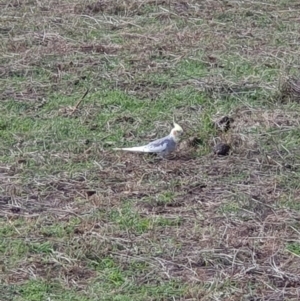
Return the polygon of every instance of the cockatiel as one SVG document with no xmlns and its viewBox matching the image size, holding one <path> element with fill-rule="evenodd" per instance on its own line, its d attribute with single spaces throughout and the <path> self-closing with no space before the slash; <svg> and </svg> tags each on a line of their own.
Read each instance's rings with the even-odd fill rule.
<svg viewBox="0 0 300 301">
<path fill-rule="evenodd" d="M 183 130 L 180 125 L 179 125 L 174 122 L 174 128 L 173 128 L 168 136 L 164 137 L 149 143 L 149 144 L 143 146 L 139 146 L 128 148 L 114 148 L 114 150 L 120 150 L 134 152 L 156 153 L 161 156 L 165 156 L 174 151 L 176 147 L 177 142 L 178 143 L 183 132 Z"/>
</svg>

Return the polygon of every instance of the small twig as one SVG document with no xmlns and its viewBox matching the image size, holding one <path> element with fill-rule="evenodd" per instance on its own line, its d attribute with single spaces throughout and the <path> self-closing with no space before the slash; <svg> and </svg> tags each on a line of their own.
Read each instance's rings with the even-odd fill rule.
<svg viewBox="0 0 300 301">
<path fill-rule="evenodd" d="M 74 113 L 78 108 L 81 103 L 88 93 L 89 91 L 89 89 L 87 89 L 87 90 L 83 96 L 77 103 L 74 107 L 74 108 L 70 114 L 71 115 L 75 114 Z"/>
</svg>

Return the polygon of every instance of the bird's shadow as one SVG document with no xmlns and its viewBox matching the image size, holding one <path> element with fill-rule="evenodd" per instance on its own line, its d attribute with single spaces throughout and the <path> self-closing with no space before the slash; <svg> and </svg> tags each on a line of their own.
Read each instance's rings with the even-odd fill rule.
<svg viewBox="0 0 300 301">
<path fill-rule="evenodd" d="M 150 153 L 146 155 L 146 157 L 148 162 L 153 164 L 156 163 L 160 162 L 177 161 L 190 161 L 196 158 L 195 157 L 193 154 L 185 153 L 187 154 L 171 154 L 165 157 L 160 156 L 160 155 L 154 153 Z"/>
</svg>

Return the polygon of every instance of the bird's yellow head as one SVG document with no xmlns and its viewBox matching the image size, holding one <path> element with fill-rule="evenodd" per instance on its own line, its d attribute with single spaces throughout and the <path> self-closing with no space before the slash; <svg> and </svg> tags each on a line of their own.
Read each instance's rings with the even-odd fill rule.
<svg viewBox="0 0 300 301">
<path fill-rule="evenodd" d="M 181 135 L 183 134 L 183 130 L 181 126 L 174 122 L 174 127 L 171 131 L 170 135 L 173 136 L 175 141 L 178 141 L 179 140 Z"/>
</svg>

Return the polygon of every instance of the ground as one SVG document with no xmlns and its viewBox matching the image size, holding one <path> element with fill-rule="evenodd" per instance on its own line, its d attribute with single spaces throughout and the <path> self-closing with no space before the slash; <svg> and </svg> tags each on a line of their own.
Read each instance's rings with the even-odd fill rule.
<svg viewBox="0 0 300 301">
<path fill-rule="evenodd" d="M 300 289 L 300 156 L 299 145 L 300 109 L 297 98 L 289 97 L 289 91 L 283 88 L 289 78 L 299 78 L 300 1 L 250 1 L 184 0 L 180 1 L 148 0 L 109 1 L 15 0 L 0 2 L 0 54 L 0 138 L 0 278 L 1 300 L 79 300 L 222 300 L 226 301 L 299 300 Z M 113 151 L 113 147 L 140 145 L 168 134 L 174 118 L 185 131 L 182 142 L 171 158 L 160 160 L 154 156 Z M 213 152 L 218 143 L 230 144 L 230 153 L 224 156 Z"/>
</svg>

